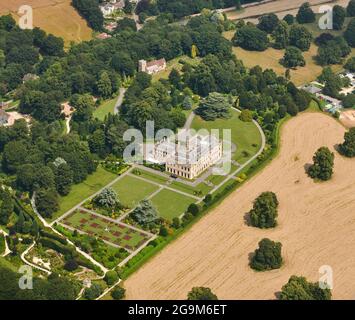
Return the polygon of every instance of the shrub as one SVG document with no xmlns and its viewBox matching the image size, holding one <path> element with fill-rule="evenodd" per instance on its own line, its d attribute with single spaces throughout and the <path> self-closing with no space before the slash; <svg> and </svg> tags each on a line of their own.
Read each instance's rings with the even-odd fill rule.
<svg viewBox="0 0 355 320">
<path fill-rule="evenodd" d="M 77 269 L 79 265 L 78 264 L 75 259 L 70 259 L 65 263 L 64 268 L 65 270 L 69 271 L 73 271 Z"/>
<path fill-rule="evenodd" d="M 280 242 L 275 242 L 268 239 L 264 239 L 259 242 L 259 248 L 255 250 L 254 255 L 250 263 L 250 267 L 255 270 L 260 271 L 264 271 L 268 270 L 277 269 L 281 267 L 282 263 L 281 248 L 282 246 Z"/>
<path fill-rule="evenodd" d="M 210 288 L 204 287 L 194 287 L 188 294 L 188 300 L 218 300 L 217 296 L 212 292 Z"/>
<path fill-rule="evenodd" d="M 194 203 L 190 204 L 187 210 L 187 212 L 191 213 L 192 215 L 197 216 L 199 212 L 199 210 L 200 210 L 198 205 Z"/>
<path fill-rule="evenodd" d="M 178 229 L 180 226 L 181 222 L 179 218 L 178 217 L 174 217 L 172 221 L 172 226 L 173 228 Z"/>
<path fill-rule="evenodd" d="M 90 288 L 86 288 L 84 293 L 84 297 L 89 300 L 93 300 L 97 298 L 103 293 L 103 289 L 101 285 L 98 283 L 92 283 L 91 287 Z"/>
<path fill-rule="evenodd" d="M 242 110 L 241 114 L 239 116 L 240 120 L 244 122 L 251 122 L 253 119 L 253 115 L 252 111 L 251 111 L 247 109 L 243 110 Z"/>
<path fill-rule="evenodd" d="M 108 271 L 105 276 L 104 279 L 107 284 L 107 285 L 111 286 L 112 285 L 116 282 L 117 282 L 119 277 L 118 276 L 117 272 L 113 270 L 109 271 Z"/>
<path fill-rule="evenodd" d="M 119 286 L 117 287 L 112 291 L 111 295 L 114 300 L 121 300 L 125 297 L 125 293 L 127 291 L 123 288 Z"/>
</svg>

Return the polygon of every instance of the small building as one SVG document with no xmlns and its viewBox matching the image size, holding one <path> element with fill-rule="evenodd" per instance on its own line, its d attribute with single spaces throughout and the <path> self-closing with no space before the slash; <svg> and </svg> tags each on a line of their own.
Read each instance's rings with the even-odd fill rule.
<svg viewBox="0 0 355 320">
<path fill-rule="evenodd" d="M 101 4 L 100 9 L 104 17 L 107 17 L 113 14 L 115 10 L 115 6 L 112 4 L 104 4 L 106 5 L 102 5 Z"/>
<path fill-rule="evenodd" d="M 171 141 L 170 138 L 166 137 L 154 145 L 146 160 L 153 163 L 165 164 L 165 170 L 173 175 L 188 179 L 193 179 L 197 177 L 213 165 L 220 161 L 222 157 L 223 149 L 222 142 L 217 139 L 214 135 L 209 135 L 203 136 L 199 135 L 189 136 L 191 135 L 184 130 L 179 135 L 177 141 Z"/>
<path fill-rule="evenodd" d="M 112 36 L 104 32 L 96 36 L 97 39 L 104 40 L 112 37 Z"/>
<path fill-rule="evenodd" d="M 113 32 L 116 28 L 117 26 L 117 22 L 110 22 L 105 25 L 105 29 L 109 31 L 109 32 Z"/>
<path fill-rule="evenodd" d="M 24 83 L 31 80 L 37 80 L 39 77 L 35 74 L 27 73 L 29 74 L 24 75 L 23 80 L 22 78 L 23 82 Z"/>
<path fill-rule="evenodd" d="M 145 60 L 139 60 L 139 66 L 138 71 L 141 72 L 145 72 L 151 75 L 157 73 L 166 69 L 167 65 L 165 58 L 161 58 L 163 59 L 155 60 L 148 62 Z"/>
<path fill-rule="evenodd" d="M 5 110 L 0 109 L 0 124 L 1 126 L 8 125 L 9 119 L 10 119 L 10 115 L 4 111 Z"/>
<path fill-rule="evenodd" d="M 303 90 L 311 94 L 317 94 L 322 92 L 322 89 L 312 84 L 308 84 L 310 85 L 306 85 L 302 87 Z"/>
</svg>

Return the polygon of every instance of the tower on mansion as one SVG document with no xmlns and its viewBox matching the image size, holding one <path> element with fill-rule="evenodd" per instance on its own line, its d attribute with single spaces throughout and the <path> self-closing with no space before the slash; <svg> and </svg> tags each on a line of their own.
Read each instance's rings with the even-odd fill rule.
<svg viewBox="0 0 355 320">
<path fill-rule="evenodd" d="M 177 141 L 172 141 L 167 136 L 153 146 L 151 151 L 146 158 L 149 161 L 154 163 L 165 164 L 166 171 L 177 176 L 188 179 L 194 179 L 210 167 L 218 162 L 222 157 L 223 151 L 222 142 L 217 139 L 214 135 L 197 135 L 191 136 L 184 131 L 179 134 Z"/>
<path fill-rule="evenodd" d="M 148 62 L 145 60 L 139 60 L 139 67 L 138 71 L 141 72 L 145 72 L 151 75 L 159 72 L 165 70 L 167 66 L 165 58 L 161 58 L 163 59 L 155 60 Z"/>
</svg>

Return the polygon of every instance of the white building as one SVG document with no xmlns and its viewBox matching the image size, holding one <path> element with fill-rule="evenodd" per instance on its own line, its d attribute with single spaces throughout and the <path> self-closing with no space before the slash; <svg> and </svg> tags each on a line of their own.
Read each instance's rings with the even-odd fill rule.
<svg viewBox="0 0 355 320">
<path fill-rule="evenodd" d="M 140 60 L 139 63 L 139 67 L 138 71 L 141 72 L 145 72 L 151 75 L 157 73 L 166 69 L 167 65 L 165 58 L 161 58 L 163 59 L 155 60 L 148 62 L 145 60 Z"/>
<path fill-rule="evenodd" d="M 177 141 L 171 141 L 170 138 L 166 137 L 154 145 L 151 151 L 146 158 L 147 161 L 155 163 L 164 164 L 166 171 L 173 175 L 174 175 L 188 179 L 194 179 L 210 167 L 218 162 L 222 157 L 222 142 L 217 139 L 214 135 L 208 135 L 204 136 L 198 135 L 191 136 L 187 131 L 183 130 L 178 135 Z"/>
</svg>

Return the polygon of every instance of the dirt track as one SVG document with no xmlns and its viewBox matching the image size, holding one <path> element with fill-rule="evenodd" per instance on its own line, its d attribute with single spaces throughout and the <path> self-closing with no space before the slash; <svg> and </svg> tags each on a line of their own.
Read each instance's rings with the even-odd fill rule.
<svg viewBox="0 0 355 320">
<path fill-rule="evenodd" d="M 333 268 L 334 276 L 333 299 L 355 299 L 355 253 L 355 159 L 343 159 L 336 153 L 335 175 L 331 181 L 317 184 L 307 177 L 304 170 L 305 164 L 310 163 L 315 150 L 321 146 L 325 145 L 334 150 L 334 145 L 343 140 L 344 128 L 334 120 L 326 115 L 306 113 L 289 121 L 282 130 L 282 142 L 280 154 L 267 168 L 230 196 L 217 208 L 192 227 L 186 234 L 166 248 L 125 282 L 128 299 L 185 299 L 188 291 L 194 286 L 208 286 L 222 299 L 274 299 L 275 295 L 293 274 L 306 276 L 310 280 L 319 281 L 319 266 L 329 265 Z M 280 202 L 278 226 L 275 230 L 261 230 L 246 226 L 244 219 L 245 213 L 250 210 L 253 199 L 262 192 L 268 190 L 276 192 Z M 263 273 L 253 272 L 248 265 L 248 256 L 257 246 L 258 240 L 267 237 L 282 242 L 285 265 L 279 270 Z"/>
</svg>

